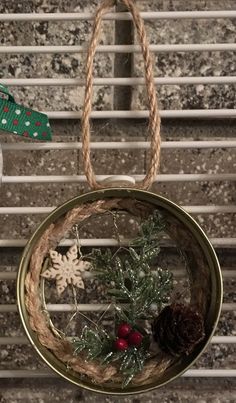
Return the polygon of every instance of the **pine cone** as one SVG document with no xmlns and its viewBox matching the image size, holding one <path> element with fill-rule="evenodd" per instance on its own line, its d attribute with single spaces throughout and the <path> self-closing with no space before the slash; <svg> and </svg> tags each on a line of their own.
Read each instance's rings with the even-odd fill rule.
<svg viewBox="0 0 236 403">
<path fill-rule="evenodd" d="M 165 307 L 153 323 L 152 327 L 153 337 L 163 351 L 175 356 L 178 356 L 182 354 L 190 354 L 194 348 L 204 337 L 204 328 L 203 317 L 191 307 L 180 304 L 174 304 Z"/>
</svg>

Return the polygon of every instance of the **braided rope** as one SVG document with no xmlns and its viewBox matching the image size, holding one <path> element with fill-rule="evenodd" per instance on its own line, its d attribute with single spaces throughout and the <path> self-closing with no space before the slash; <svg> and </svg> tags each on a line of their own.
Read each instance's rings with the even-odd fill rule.
<svg viewBox="0 0 236 403">
<path fill-rule="evenodd" d="M 132 15 L 137 32 L 144 60 L 145 76 L 150 113 L 149 116 L 149 126 L 151 145 L 150 143 L 151 153 L 150 159 L 145 178 L 139 183 L 137 187 L 143 189 L 148 189 L 152 184 L 158 169 L 160 161 L 160 148 L 161 144 L 160 131 L 160 118 L 154 80 L 152 59 L 149 50 L 149 46 L 143 21 L 136 5 L 133 0 L 119 0 L 123 2 Z M 96 181 L 96 177 L 92 165 L 90 147 L 90 118 L 92 107 L 93 83 L 93 65 L 96 49 L 99 39 L 101 28 L 102 18 L 116 2 L 115 0 L 104 0 L 97 11 L 94 19 L 92 35 L 88 50 L 86 66 L 86 79 L 84 105 L 81 122 L 82 128 L 82 149 L 85 173 L 90 187 L 94 189 L 100 189 L 105 187 Z"/>
</svg>

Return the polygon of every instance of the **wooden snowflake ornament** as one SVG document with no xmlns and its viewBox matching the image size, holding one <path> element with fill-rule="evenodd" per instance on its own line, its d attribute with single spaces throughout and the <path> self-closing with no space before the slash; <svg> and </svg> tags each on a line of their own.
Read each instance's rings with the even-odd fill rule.
<svg viewBox="0 0 236 403">
<path fill-rule="evenodd" d="M 66 255 L 62 255 L 54 250 L 50 250 L 50 255 L 52 266 L 41 274 L 41 276 L 49 280 L 56 280 L 56 286 L 58 295 L 61 295 L 67 287 L 67 286 L 71 284 L 79 288 L 84 289 L 84 283 L 82 277 L 82 273 L 89 269 L 91 265 L 89 262 L 78 259 L 78 249 L 76 245 L 74 245 L 67 251 Z"/>
</svg>

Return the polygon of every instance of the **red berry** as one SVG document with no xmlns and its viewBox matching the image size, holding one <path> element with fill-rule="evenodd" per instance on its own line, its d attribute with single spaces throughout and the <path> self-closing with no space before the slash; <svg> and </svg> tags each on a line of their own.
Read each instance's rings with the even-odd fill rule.
<svg viewBox="0 0 236 403">
<path fill-rule="evenodd" d="M 120 351 L 123 351 L 127 349 L 128 347 L 128 343 L 125 339 L 121 338 L 118 338 L 115 342 L 115 348 Z"/>
<path fill-rule="evenodd" d="M 139 347 L 143 339 L 143 335 L 139 332 L 137 331 L 133 331 L 129 336 L 128 341 L 130 346 L 131 345 L 137 347 Z"/>
<path fill-rule="evenodd" d="M 123 338 L 129 337 L 127 336 L 131 333 L 132 327 L 131 328 L 130 324 L 127 323 L 124 323 L 120 324 L 117 330 L 117 333 L 118 337 Z"/>
</svg>

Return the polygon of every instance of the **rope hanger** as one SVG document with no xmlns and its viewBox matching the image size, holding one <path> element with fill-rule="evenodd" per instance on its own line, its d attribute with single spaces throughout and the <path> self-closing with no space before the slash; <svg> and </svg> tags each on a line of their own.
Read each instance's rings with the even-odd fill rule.
<svg viewBox="0 0 236 403">
<path fill-rule="evenodd" d="M 137 8 L 133 0 L 120 0 L 127 8 L 131 14 L 137 31 L 138 37 L 140 43 L 144 61 L 145 77 L 148 100 L 148 104 L 150 112 L 149 117 L 150 147 L 151 155 L 145 178 L 135 187 L 142 189 L 146 189 L 150 188 L 157 173 L 160 161 L 160 148 L 161 144 L 160 131 L 160 116 L 159 112 L 154 79 L 152 58 L 150 54 L 148 41 L 143 21 Z M 82 150 L 84 165 L 84 170 L 89 184 L 92 189 L 99 189 L 104 188 L 104 185 L 98 183 L 94 171 L 91 160 L 91 154 L 90 143 L 91 139 L 90 118 L 92 107 L 93 85 L 93 67 L 96 50 L 100 37 L 102 18 L 118 1 L 113 0 L 104 0 L 96 13 L 93 24 L 92 35 L 88 49 L 86 64 L 86 78 L 84 103 L 81 121 L 82 129 Z"/>
</svg>

